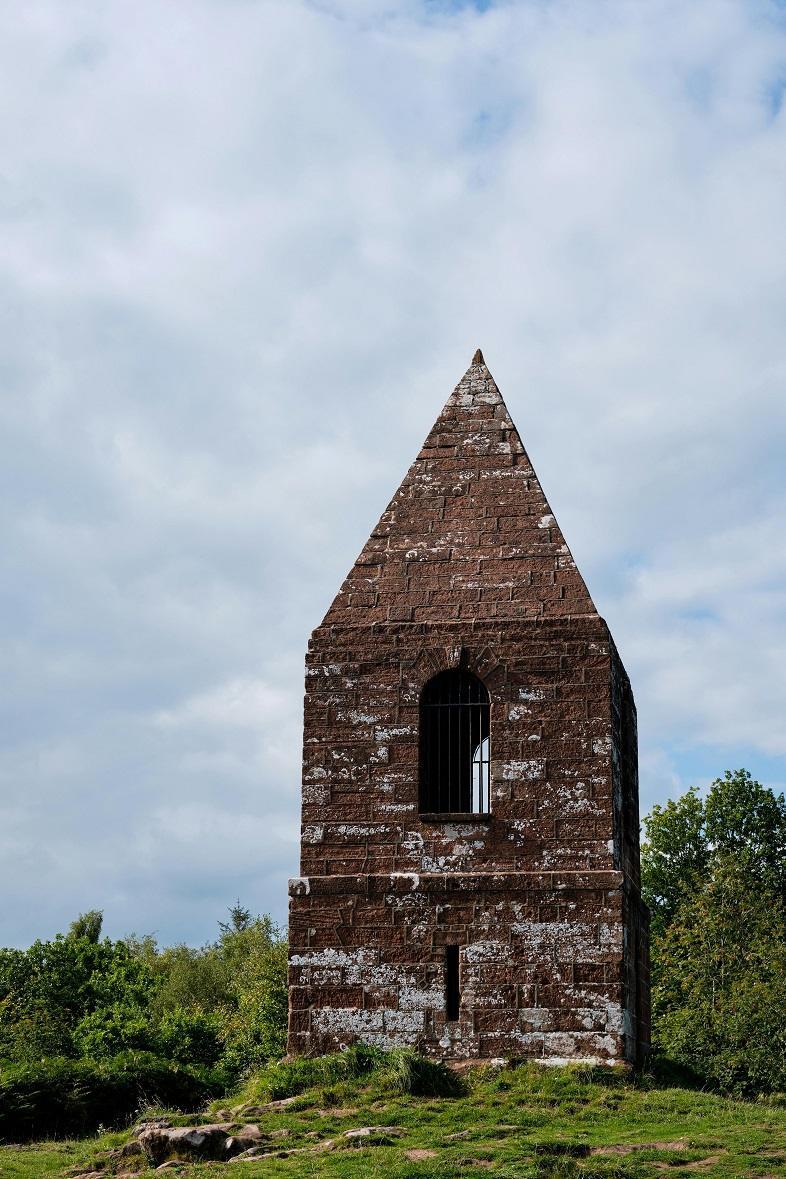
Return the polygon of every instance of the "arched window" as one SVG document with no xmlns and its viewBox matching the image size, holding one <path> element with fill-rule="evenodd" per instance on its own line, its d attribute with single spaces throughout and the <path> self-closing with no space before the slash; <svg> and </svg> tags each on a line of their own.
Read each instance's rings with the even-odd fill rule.
<svg viewBox="0 0 786 1179">
<path fill-rule="evenodd" d="M 477 677 L 465 670 L 450 670 L 438 674 L 426 684 L 421 697 L 420 720 L 420 809 L 422 813 L 487 813 L 489 809 L 489 742 L 490 708 L 488 691 Z"/>
</svg>

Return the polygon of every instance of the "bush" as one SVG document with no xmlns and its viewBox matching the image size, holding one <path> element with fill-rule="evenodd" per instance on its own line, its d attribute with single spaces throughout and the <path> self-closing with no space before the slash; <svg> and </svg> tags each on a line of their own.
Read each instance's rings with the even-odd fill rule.
<svg viewBox="0 0 786 1179">
<path fill-rule="evenodd" d="M 251 1083 L 254 1096 L 275 1100 L 297 1095 L 309 1089 L 321 1086 L 330 1086 L 367 1075 L 379 1067 L 385 1061 L 385 1052 L 366 1045 L 357 1044 L 342 1052 L 312 1058 L 306 1057 L 270 1065 L 257 1075 Z"/>
<path fill-rule="evenodd" d="M 221 1036 L 221 1019 L 217 1013 L 207 1013 L 197 1009 L 186 1010 L 180 1006 L 162 1015 L 157 1031 L 157 1047 L 160 1054 L 170 1060 L 188 1065 L 214 1066 L 220 1061 L 224 1047 Z"/>
<path fill-rule="evenodd" d="M 21 1141 L 36 1138 L 85 1135 L 103 1127 L 122 1126 L 150 1103 L 192 1111 L 224 1090 L 224 1077 L 216 1071 L 190 1069 L 139 1052 L 100 1062 L 52 1058 L 37 1064 L 13 1065 L 0 1069 L 0 1140 Z"/>
<path fill-rule="evenodd" d="M 335 1104 L 339 1096 L 332 1091 L 335 1086 L 374 1074 L 381 1088 L 388 1091 L 419 1096 L 458 1097 L 466 1092 L 465 1080 L 440 1062 L 425 1059 L 410 1049 L 399 1049 L 388 1052 L 359 1042 L 342 1052 L 312 1058 L 306 1057 L 269 1065 L 249 1081 L 243 1095 L 249 1100 L 276 1100 L 299 1095 L 310 1089 L 321 1088 L 333 1094 Z"/>
<path fill-rule="evenodd" d="M 458 1097 L 466 1093 L 467 1085 L 461 1076 L 441 1062 L 429 1060 L 420 1056 L 410 1049 L 398 1049 L 387 1054 L 382 1065 L 382 1076 L 387 1085 L 399 1093 L 420 1096 Z"/>
</svg>

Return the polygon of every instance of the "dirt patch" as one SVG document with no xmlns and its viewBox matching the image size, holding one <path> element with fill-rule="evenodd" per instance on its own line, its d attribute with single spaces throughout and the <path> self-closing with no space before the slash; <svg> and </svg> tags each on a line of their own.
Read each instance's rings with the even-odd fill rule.
<svg viewBox="0 0 786 1179">
<path fill-rule="evenodd" d="M 408 1160 L 416 1162 L 436 1158 L 438 1152 L 432 1149 L 424 1148 L 413 1148 L 405 1152 Z"/>
<path fill-rule="evenodd" d="M 637 1144 L 621 1144 L 589 1148 L 588 1154 L 595 1156 L 626 1155 L 640 1151 L 684 1151 L 687 1147 L 686 1141 L 674 1141 L 670 1142 L 657 1142 Z"/>
</svg>

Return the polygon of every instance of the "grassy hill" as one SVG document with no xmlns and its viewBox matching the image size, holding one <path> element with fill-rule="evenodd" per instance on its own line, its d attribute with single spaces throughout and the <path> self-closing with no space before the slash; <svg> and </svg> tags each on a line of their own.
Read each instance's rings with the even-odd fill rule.
<svg viewBox="0 0 786 1179">
<path fill-rule="evenodd" d="M 480 1175 L 508 1179 L 570 1179 L 642 1179 L 649 1176 L 705 1176 L 709 1179 L 786 1176 L 786 1097 L 777 1095 L 758 1102 L 742 1102 L 648 1078 L 633 1080 L 620 1070 L 542 1069 L 535 1066 L 472 1069 L 458 1082 L 448 1071 L 401 1054 L 378 1058 L 359 1070 L 350 1053 L 340 1057 L 275 1066 L 260 1074 L 230 1101 L 219 1102 L 202 1116 L 171 1117 L 178 1125 L 211 1122 L 255 1123 L 262 1133 L 256 1148 L 266 1156 L 227 1163 L 169 1163 L 165 1173 L 194 1178 L 220 1176 L 363 1179 L 376 1173 L 391 1179 L 455 1179 Z M 107 1151 L 129 1140 L 129 1131 L 77 1141 L 0 1147 L 0 1175 L 5 1179 L 30 1179 L 82 1170 L 98 1165 L 106 1176 L 131 1167 L 107 1157 Z M 348 1129 L 377 1128 L 361 1138 L 345 1137 Z"/>
</svg>

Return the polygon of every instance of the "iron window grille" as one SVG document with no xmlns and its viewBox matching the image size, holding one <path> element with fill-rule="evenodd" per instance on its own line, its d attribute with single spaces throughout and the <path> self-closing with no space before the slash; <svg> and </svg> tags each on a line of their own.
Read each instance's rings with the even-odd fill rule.
<svg viewBox="0 0 786 1179">
<path fill-rule="evenodd" d="M 438 674 L 425 685 L 421 698 L 420 722 L 421 760 L 420 807 L 421 813 L 461 813 L 486 814 L 490 809 L 489 766 L 490 703 L 488 692 L 481 680 L 467 670 L 450 670 Z"/>
</svg>

